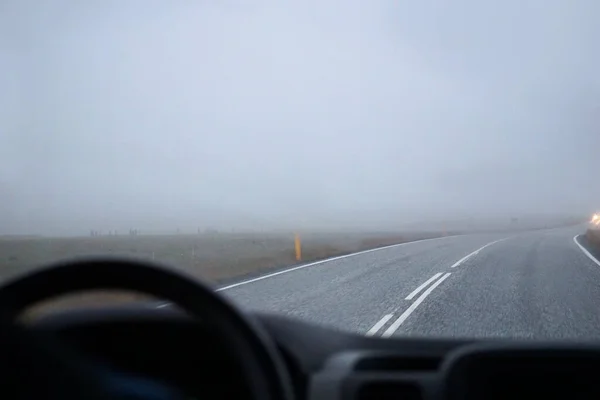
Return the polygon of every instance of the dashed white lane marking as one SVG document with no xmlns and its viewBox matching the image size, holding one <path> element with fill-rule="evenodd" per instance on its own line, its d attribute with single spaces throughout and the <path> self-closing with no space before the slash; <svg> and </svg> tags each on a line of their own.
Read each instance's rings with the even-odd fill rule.
<svg viewBox="0 0 600 400">
<path fill-rule="evenodd" d="M 372 327 L 366 334 L 366 336 L 372 336 L 376 334 L 393 316 L 393 314 L 387 314 Z"/>
<path fill-rule="evenodd" d="M 432 282 L 437 279 L 443 274 L 441 273 L 436 273 L 430 278 L 421 285 L 418 287 L 405 298 L 405 300 L 410 300 L 414 297 L 419 293 L 427 286 Z"/>
<path fill-rule="evenodd" d="M 454 268 L 459 266 L 471 257 L 476 255 L 484 249 L 496 243 L 506 240 L 508 238 L 502 238 L 504 239 L 497 240 L 489 243 L 476 250 L 457 261 L 456 263 L 451 266 L 451 268 Z"/>
<path fill-rule="evenodd" d="M 577 239 L 580 235 L 576 235 L 573 239 L 573 240 L 585 255 L 591 260 L 599 266 L 600 266 L 600 261 L 594 257 L 591 253 L 580 244 Z"/>
<path fill-rule="evenodd" d="M 452 274 L 446 273 L 416 299 L 411 305 L 381 336 L 386 338 L 391 336 L 401 325 L 415 310 L 435 288 L 438 286 Z"/>
</svg>

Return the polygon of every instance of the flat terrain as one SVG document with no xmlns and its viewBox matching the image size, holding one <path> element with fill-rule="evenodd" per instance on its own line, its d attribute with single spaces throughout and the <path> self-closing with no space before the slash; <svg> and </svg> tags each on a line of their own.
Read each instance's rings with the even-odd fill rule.
<svg viewBox="0 0 600 400">
<path fill-rule="evenodd" d="M 360 233 L 302 233 L 302 261 L 295 260 L 293 233 L 243 233 L 155 236 L 130 236 L 83 238 L 5 238 L 0 241 L 0 271 L 2 280 L 53 261 L 98 255 L 109 255 L 151 260 L 184 271 L 209 282 L 243 308 L 285 314 L 346 330 L 377 335 L 487 336 L 509 336 L 547 338 L 595 338 L 600 330 L 600 314 L 596 311 L 600 298 L 600 267 L 590 257 L 600 252 L 591 247 L 584 225 L 520 232 L 486 232 L 452 235 L 460 232 Z M 103 292 L 74 296 L 41 305 L 34 313 L 65 307 L 98 305 L 142 299 L 138 294 Z M 406 244 L 314 264 L 306 262 L 399 243 Z M 299 263 L 299 267 L 291 270 L 285 268 Z"/>
<path fill-rule="evenodd" d="M 219 285 L 299 263 L 295 258 L 294 233 L 204 233 L 200 234 L 152 236 L 114 236 L 67 238 L 54 238 L 36 237 L 0 239 L 0 282 L 28 271 L 58 261 L 84 257 L 103 256 L 115 256 L 149 260 L 184 271 L 213 284 Z M 421 239 L 443 236 L 442 232 L 362 233 L 335 233 L 301 233 L 302 253 L 301 263 L 383 246 Z M 86 306 L 114 301 L 122 302 L 139 299 L 138 295 L 118 293 L 98 292 L 91 294 L 72 296 L 51 303 L 54 307 L 77 305 Z"/>
<path fill-rule="evenodd" d="M 223 233 L 210 234 L 171 235 L 159 236 L 115 236 L 68 238 L 21 238 L 0 239 L 0 279 L 4 279 L 37 267 L 62 260 L 103 255 L 151 260 L 184 270 L 210 282 L 217 283 L 242 276 L 297 263 L 295 256 L 294 235 L 290 233 Z M 403 233 L 367 233 L 363 234 L 339 233 L 309 233 L 301 235 L 302 249 L 302 261 L 310 261 L 382 246 L 421 239 L 442 236 L 441 232 L 405 232 Z"/>
</svg>

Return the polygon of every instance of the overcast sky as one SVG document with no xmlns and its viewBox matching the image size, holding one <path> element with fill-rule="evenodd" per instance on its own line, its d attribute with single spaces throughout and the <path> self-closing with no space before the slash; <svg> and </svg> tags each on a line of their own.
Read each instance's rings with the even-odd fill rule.
<svg viewBox="0 0 600 400">
<path fill-rule="evenodd" d="M 0 7 L 0 233 L 85 233 L 92 229 L 143 229 L 250 226 L 387 225 L 439 216 L 524 215 L 530 213 L 586 213 L 600 206 L 600 3 L 596 0 L 503 0 L 498 2 L 458 0 L 145 1 L 73 1 L 3 0 Z"/>
</svg>

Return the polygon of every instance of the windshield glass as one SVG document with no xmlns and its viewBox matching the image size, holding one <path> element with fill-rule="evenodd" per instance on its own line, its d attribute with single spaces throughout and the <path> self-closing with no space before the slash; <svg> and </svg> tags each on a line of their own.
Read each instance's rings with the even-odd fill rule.
<svg viewBox="0 0 600 400">
<path fill-rule="evenodd" d="M 600 186 L 594 181 L 600 168 L 600 52 L 599 1 L 391 1 L 247 1 L 43 2 L 7 0 L 0 7 L 0 281 L 57 261 L 99 255 L 140 258 L 185 271 L 210 283 L 244 309 L 273 312 L 364 335 L 377 336 L 477 337 L 486 336 L 569 339 L 600 338 L 600 217 Z M 117 302 L 150 301 L 133 296 L 116 296 Z M 88 303 L 105 304 L 110 299 L 99 294 Z"/>
</svg>

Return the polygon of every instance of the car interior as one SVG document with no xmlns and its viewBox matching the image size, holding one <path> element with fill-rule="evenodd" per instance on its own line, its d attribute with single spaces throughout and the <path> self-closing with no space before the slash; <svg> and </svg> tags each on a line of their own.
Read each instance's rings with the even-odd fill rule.
<svg viewBox="0 0 600 400">
<path fill-rule="evenodd" d="M 587 343 L 547 343 L 498 339 L 424 339 L 404 337 L 374 338 L 319 326 L 280 315 L 251 314 L 238 308 L 208 285 L 178 271 L 146 262 L 117 259 L 95 259 L 59 263 L 18 277 L 0 287 L 0 344 L 3 355 L 0 359 L 0 390 L 3 399 L 53 398 L 64 399 L 289 399 L 407 399 L 507 399 L 539 397 L 550 398 L 598 398 L 600 391 L 597 375 L 600 370 L 600 347 Z M 20 318 L 32 305 L 60 295 L 97 289 L 121 289 L 132 290 L 162 298 L 173 306 L 163 307 L 145 303 L 58 312 L 24 323 Z"/>
</svg>

